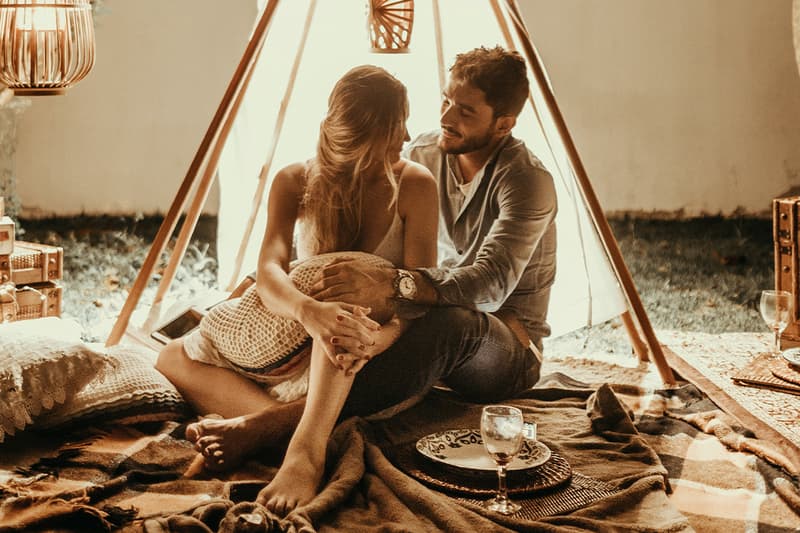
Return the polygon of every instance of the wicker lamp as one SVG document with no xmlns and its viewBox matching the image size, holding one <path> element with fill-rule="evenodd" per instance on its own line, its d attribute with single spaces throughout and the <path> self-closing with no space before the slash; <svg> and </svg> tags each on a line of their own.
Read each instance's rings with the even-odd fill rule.
<svg viewBox="0 0 800 533">
<path fill-rule="evenodd" d="M 8 86 L 17 95 L 40 95 L 63 94 L 65 90 L 85 77 L 94 65 L 95 55 L 95 40 L 90 0 L 0 0 L 0 82 Z"/>
<path fill-rule="evenodd" d="M 369 0 L 369 11 L 368 28 L 372 51 L 379 53 L 401 53 L 408 52 L 414 17 L 414 0 Z"/>
</svg>

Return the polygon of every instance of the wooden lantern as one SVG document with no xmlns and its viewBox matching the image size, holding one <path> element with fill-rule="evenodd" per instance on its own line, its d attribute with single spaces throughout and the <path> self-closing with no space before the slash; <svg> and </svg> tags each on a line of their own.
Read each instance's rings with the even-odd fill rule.
<svg viewBox="0 0 800 533">
<path fill-rule="evenodd" d="M 16 95 L 38 95 L 63 94 L 67 88 L 84 78 L 95 64 L 95 39 L 90 0 L 0 0 L 0 82 L 12 89 Z"/>
<path fill-rule="evenodd" d="M 414 0 L 370 0 L 370 4 L 368 28 L 372 51 L 380 53 L 407 53 L 411 37 L 414 15 Z"/>
</svg>

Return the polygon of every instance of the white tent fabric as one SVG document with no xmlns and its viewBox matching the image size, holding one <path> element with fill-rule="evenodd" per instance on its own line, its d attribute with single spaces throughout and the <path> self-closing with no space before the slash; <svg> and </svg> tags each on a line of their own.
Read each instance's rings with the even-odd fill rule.
<svg viewBox="0 0 800 533">
<path fill-rule="evenodd" d="M 370 54 L 366 29 L 367 6 L 364 0 L 292 0 L 279 3 L 232 131 L 228 138 L 219 165 L 220 202 L 218 236 L 219 278 L 222 285 L 229 283 L 261 168 L 276 134 L 280 136 L 269 173 L 269 180 L 282 166 L 314 156 L 318 127 L 326 109 L 328 95 L 336 80 L 351 67 L 368 63 L 383 66 L 408 86 L 411 112 L 408 127 L 412 136 L 438 127 L 440 96 L 432 0 L 417 0 L 410 54 Z M 536 83 L 531 79 L 532 99 L 537 111 L 527 105 L 513 132 L 539 157 L 555 179 L 559 201 L 557 274 L 548 317 L 554 337 L 586 325 L 601 323 L 627 310 L 624 296 L 585 205 L 568 158 Z M 439 0 L 445 69 L 452 63 L 456 53 L 480 46 L 507 45 L 488 0 Z M 275 127 L 310 6 L 315 5 L 307 41 L 282 128 Z M 241 274 L 253 271 L 264 228 L 266 201 L 264 195 Z"/>
</svg>

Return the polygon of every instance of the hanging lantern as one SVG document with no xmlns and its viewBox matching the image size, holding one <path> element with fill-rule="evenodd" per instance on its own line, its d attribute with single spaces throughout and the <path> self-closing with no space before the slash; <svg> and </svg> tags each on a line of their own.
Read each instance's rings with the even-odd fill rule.
<svg viewBox="0 0 800 533">
<path fill-rule="evenodd" d="M 411 36 L 414 16 L 414 0 L 370 0 L 368 28 L 372 51 L 380 53 L 398 53 L 407 52 Z"/>
<path fill-rule="evenodd" d="M 0 0 L 0 82 L 12 89 L 16 95 L 42 95 L 63 94 L 65 90 L 85 77 L 94 65 L 95 55 L 95 39 L 90 0 Z"/>
</svg>

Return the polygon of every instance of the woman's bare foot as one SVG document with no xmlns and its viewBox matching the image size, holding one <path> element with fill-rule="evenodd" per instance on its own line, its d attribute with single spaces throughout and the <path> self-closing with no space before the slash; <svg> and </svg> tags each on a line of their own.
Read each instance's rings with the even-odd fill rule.
<svg viewBox="0 0 800 533">
<path fill-rule="evenodd" d="M 306 449 L 294 451 L 288 451 L 284 461 L 274 478 L 258 495 L 257 501 L 279 516 L 284 516 L 296 508 L 310 502 L 318 493 L 324 471 L 324 452 L 320 457 L 316 457 Z"/>
<path fill-rule="evenodd" d="M 195 450 L 203 456 L 205 467 L 210 470 L 219 471 L 230 469 L 241 463 L 246 456 L 258 450 L 260 442 L 254 434 L 255 430 L 245 416 L 228 419 L 222 419 L 208 418 L 189 425 L 186 430 L 186 439 L 194 443 Z"/>
<path fill-rule="evenodd" d="M 196 450 L 203 456 L 205 468 L 214 471 L 222 471 L 234 468 L 250 455 L 261 450 L 285 441 L 294 428 L 302 408 L 302 403 L 290 404 L 252 414 L 227 419 L 217 418 L 206 418 L 186 427 L 186 438 L 193 443 Z"/>
</svg>

